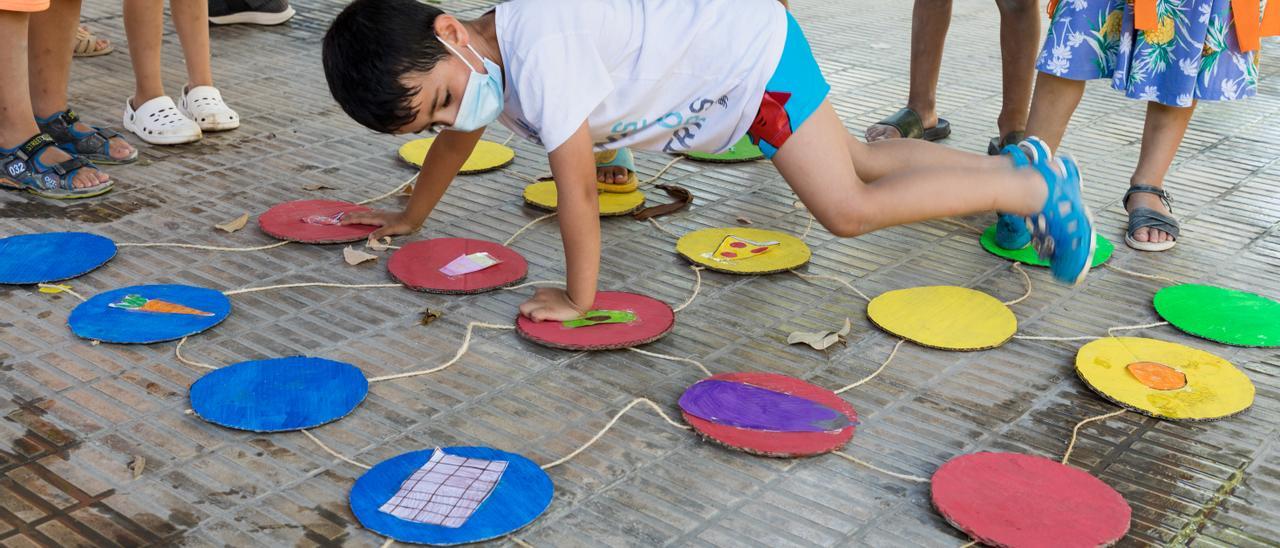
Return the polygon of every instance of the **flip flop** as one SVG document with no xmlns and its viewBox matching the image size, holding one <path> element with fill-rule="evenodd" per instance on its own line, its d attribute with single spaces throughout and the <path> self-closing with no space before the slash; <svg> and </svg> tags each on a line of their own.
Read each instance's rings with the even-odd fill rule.
<svg viewBox="0 0 1280 548">
<path fill-rule="evenodd" d="M 1126 244 L 1131 248 L 1142 251 L 1158 252 L 1168 250 L 1174 246 L 1180 233 L 1180 227 L 1177 219 L 1168 214 L 1146 207 L 1138 207 L 1129 213 L 1128 228 L 1125 237 Z M 1172 214 L 1171 200 L 1167 191 L 1159 187 L 1147 185 L 1136 184 L 1131 186 L 1125 194 L 1121 203 L 1127 207 L 1128 200 L 1131 195 L 1139 193 L 1155 194 Z M 1152 228 L 1169 234 L 1174 239 L 1164 242 L 1144 242 L 1136 240 L 1133 236 L 1139 228 Z"/>
<path fill-rule="evenodd" d="M 921 139 L 932 142 L 947 138 L 951 133 L 949 121 L 939 117 L 936 127 L 924 128 L 922 120 L 917 112 L 909 108 L 902 108 L 892 115 L 874 125 L 885 125 L 897 129 L 901 138 L 914 139 Z"/>
<path fill-rule="evenodd" d="M 1005 147 L 1019 143 L 1025 139 L 1025 131 L 1011 131 L 1002 137 L 998 136 L 990 139 L 987 154 L 993 156 L 1001 154 Z"/>
<path fill-rule="evenodd" d="M 635 191 L 638 187 L 638 179 L 635 172 L 634 158 L 632 152 L 627 147 L 595 153 L 596 167 L 622 167 L 628 171 L 628 180 L 621 184 L 601 182 L 597 181 L 597 187 L 600 191 L 616 193 L 629 193 Z"/>
</svg>

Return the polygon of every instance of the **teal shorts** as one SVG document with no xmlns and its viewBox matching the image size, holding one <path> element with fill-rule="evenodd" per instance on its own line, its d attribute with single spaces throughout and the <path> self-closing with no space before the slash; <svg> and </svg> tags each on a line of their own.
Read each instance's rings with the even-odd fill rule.
<svg viewBox="0 0 1280 548">
<path fill-rule="evenodd" d="M 749 139 L 761 149 L 766 158 L 772 158 L 789 138 L 817 109 L 825 99 L 830 90 L 813 55 L 809 44 L 796 20 L 788 13 L 787 37 L 778 65 L 766 86 L 759 110 L 748 132 Z"/>
</svg>

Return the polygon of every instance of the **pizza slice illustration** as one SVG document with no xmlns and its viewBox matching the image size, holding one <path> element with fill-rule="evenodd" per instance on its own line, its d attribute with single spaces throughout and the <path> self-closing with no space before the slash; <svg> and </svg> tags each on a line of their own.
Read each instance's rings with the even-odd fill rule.
<svg viewBox="0 0 1280 548">
<path fill-rule="evenodd" d="M 730 235 L 725 237 L 711 257 L 715 260 L 726 261 L 737 261 L 761 255 L 781 245 L 779 241 L 757 242 Z"/>
</svg>

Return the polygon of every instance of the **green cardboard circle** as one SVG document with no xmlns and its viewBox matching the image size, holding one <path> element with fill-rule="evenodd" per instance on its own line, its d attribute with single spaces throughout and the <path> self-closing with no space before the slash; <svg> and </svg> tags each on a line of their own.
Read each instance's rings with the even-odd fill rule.
<svg viewBox="0 0 1280 548">
<path fill-rule="evenodd" d="M 1185 284 L 1167 287 L 1157 292 L 1153 299 L 1155 311 L 1173 326 L 1191 335 L 1228 345 L 1254 347 L 1280 347 L 1280 302 L 1252 293 L 1199 284 Z"/>
<path fill-rule="evenodd" d="M 980 243 L 985 250 L 997 256 L 1013 261 L 1036 266 L 1049 267 L 1048 261 L 1040 259 L 1033 247 L 1029 245 L 1017 250 L 1010 250 L 1002 248 L 995 242 L 996 225 L 992 224 L 984 231 L 980 239 Z M 1096 249 L 1091 267 L 1097 267 L 1108 261 L 1114 251 L 1114 245 L 1101 235 L 1096 234 Z"/>
<path fill-rule="evenodd" d="M 726 151 L 718 154 L 691 151 L 684 153 L 686 157 L 696 161 L 727 163 L 745 162 L 763 159 L 764 155 L 758 147 L 752 143 L 748 136 L 744 136 Z"/>
</svg>

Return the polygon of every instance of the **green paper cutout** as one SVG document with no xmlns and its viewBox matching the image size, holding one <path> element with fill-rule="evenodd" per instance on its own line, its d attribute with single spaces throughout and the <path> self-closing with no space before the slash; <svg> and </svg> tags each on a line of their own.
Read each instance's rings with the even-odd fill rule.
<svg viewBox="0 0 1280 548">
<path fill-rule="evenodd" d="M 1013 250 L 1005 249 L 996 244 L 995 239 L 996 226 L 993 224 L 984 231 L 980 239 L 980 243 L 985 250 L 999 257 L 1035 266 L 1048 267 L 1050 262 L 1040 259 L 1034 248 L 1029 244 L 1021 249 Z M 1114 251 L 1114 245 L 1101 235 L 1096 234 L 1096 248 L 1091 267 L 1097 267 L 1108 261 Z"/>
<path fill-rule="evenodd" d="M 563 322 L 564 327 L 569 328 L 577 328 L 603 324 L 610 324 L 629 323 L 636 320 L 636 316 L 633 312 L 627 311 L 601 310 L 591 310 L 578 319 Z"/>
<path fill-rule="evenodd" d="M 740 140 L 723 153 L 717 154 L 698 152 L 687 152 L 686 155 L 690 158 L 696 160 L 719 162 L 742 162 L 763 159 L 764 155 L 758 147 L 752 143 L 748 136 L 744 136 Z"/>
<path fill-rule="evenodd" d="M 1195 336 L 1229 345 L 1255 347 L 1280 347 L 1280 302 L 1252 293 L 1198 284 L 1184 284 L 1167 287 L 1157 292 L 1153 299 L 1153 306 L 1158 314 L 1176 328 Z"/>
</svg>

